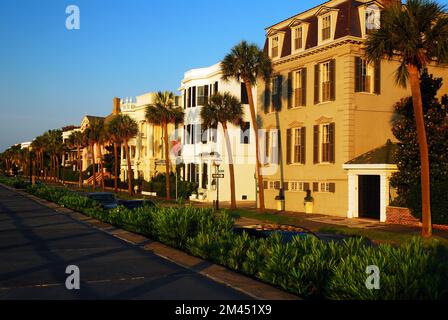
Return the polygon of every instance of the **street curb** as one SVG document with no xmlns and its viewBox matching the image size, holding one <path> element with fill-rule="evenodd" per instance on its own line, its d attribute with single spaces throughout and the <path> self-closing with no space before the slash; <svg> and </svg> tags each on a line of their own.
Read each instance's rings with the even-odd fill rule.
<svg viewBox="0 0 448 320">
<path fill-rule="evenodd" d="M 106 233 L 114 237 L 152 253 L 164 259 L 174 263 L 193 272 L 200 274 L 214 281 L 229 287 L 245 294 L 256 300 L 302 300 L 297 296 L 286 292 L 264 283 L 230 270 L 222 266 L 214 264 L 197 257 L 192 256 L 180 250 L 171 247 L 138 234 L 133 233 L 123 229 L 117 228 L 111 225 L 87 216 L 79 212 L 62 207 L 56 204 L 40 198 L 23 191 L 1 184 L 0 185 L 61 214 L 67 215 L 74 220 Z"/>
</svg>

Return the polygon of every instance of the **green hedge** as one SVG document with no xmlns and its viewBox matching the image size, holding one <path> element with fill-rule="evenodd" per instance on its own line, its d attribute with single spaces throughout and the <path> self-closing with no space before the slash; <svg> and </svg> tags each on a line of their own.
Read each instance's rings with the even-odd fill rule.
<svg viewBox="0 0 448 320">
<path fill-rule="evenodd" d="M 132 211 L 122 207 L 109 211 L 104 211 L 94 202 L 66 190 L 43 186 L 29 187 L 31 193 L 122 228 L 145 235 L 204 259 L 215 262 L 264 281 L 306 298 L 315 299 L 353 299 L 357 300 L 410 299 L 447 299 L 448 275 L 447 255 L 443 248 L 435 243 L 427 248 L 418 237 L 399 247 L 384 245 L 373 247 L 366 245 L 364 239 L 348 239 L 341 244 L 324 242 L 312 237 L 303 239 L 296 236 L 292 242 L 285 244 L 279 235 L 264 239 L 253 239 L 245 233 L 239 235 L 232 232 L 234 220 L 225 213 L 215 214 L 212 209 L 204 209 L 181 206 L 168 208 L 155 207 L 149 208 L 140 208 Z M 366 268 L 371 265 L 379 266 L 381 273 L 381 290 L 368 290 L 365 285 L 367 277 Z"/>
<path fill-rule="evenodd" d="M 152 192 L 156 192 L 158 197 L 166 197 L 166 181 L 165 174 L 157 174 L 150 182 L 144 181 L 142 183 L 142 187 L 143 191 Z M 198 187 L 197 183 L 190 182 L 178 180 L 177 184 L 178 192 L 178 197 L 181 198 L 188 199 L 193 192 L 197 192 Z M 176 178 L 174 174 L 170 174 L 170 194 L 171 198 L 175 198 L 176 194 Z"/>
<path fill-rule="evenodd" d="M 437 224 L 443 224 L 448 225 L 448 180 L 443 182 L 435 182 L 431 183 L 431 211 L 432 223 Z M 422 218 L 421 193 L 421 185 L 416 185 L 410 189 L 406 202 L 407 206 L 411 211 L 414 216 L 420 219 Z"/>
</svg>

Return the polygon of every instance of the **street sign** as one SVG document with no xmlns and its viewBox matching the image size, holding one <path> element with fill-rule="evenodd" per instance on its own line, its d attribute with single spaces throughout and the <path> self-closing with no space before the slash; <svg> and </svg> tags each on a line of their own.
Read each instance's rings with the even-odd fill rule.
<svg viewBox="0 0 448 320">
<path fill-rule="evenodd" d="M 220 179 L 224 178 L 224 174 L 212 174 L 212 178 L 216 179 Z"/>
</svg>

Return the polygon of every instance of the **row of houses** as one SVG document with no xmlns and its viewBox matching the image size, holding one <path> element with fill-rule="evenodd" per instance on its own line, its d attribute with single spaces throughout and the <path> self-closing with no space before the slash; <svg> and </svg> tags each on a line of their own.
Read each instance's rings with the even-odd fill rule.
<svg viewBox="0 0 448 320">
<path fill-rule="evenodd" d="M 349 218 L 366 217 L 386 221 L 386 208 L 395 194 L 389 185 L 390 175 L 398 169 L 392 157 L 396 146 L 390 125 L 394 104 L 411 93 L 395 84 L 394 74 L 399 62 L 385 60 L 369 63 L 363 58 L 363 44 L 370 31 L 380 26 L 381 10 L 391 1 L 347 0 L 331 0 L 266 28 L 265 52 L 272 58 L 274 73 L 270 82 L 261 81 L 253 88 L 262 144 L 263 162 L 262 167 L 266 209 L 277 209 L 279 199 L 284 199 L 282 210 L 305 212 L 304 198 L 310 189 L 314 202 L 314 212 Z M 223 81 L 219 63 L 212 66 L 186 71 L 175 102 L 185 110 L 184 124 L 177 127 L 171 124 L 169 131 L 172 148 L 172 166 L 182 180 L 198 183 L 201 202 L 216 200 L 216 182 L 213 173 L 222 173 L 220 199 L 230 201 L 229 177 L 226 162 L 218 168 L 217 163 L 228 158 L 222 135 L 222 128 L 205 128 L 201 126 L 200 111 L 210 96 L 217 92 L 229 92 L 238 97 L 244 106 L 245 116 L 242 124 L 230 128 L 235 169 L 237 202 L 254 202 L 257 198 L 254 134 L 252 130 L 246 89 L 239 81 Z M 114 98 L 113 114 L 124 113 L 135 119 L 139 125 L 139 134 L 130 143 L 134 176 L 150 180 L 156 175 L 164 172 L 164 152 L 161 128 L 146 122 L 144 108 L 154 102 L 152 92 L 133 98 Z M 432 66 L 429 71 L 437 76 L 447 76 L 448 70 Z M 120 177 L 125 180 L 128 174 L 122 151 Z M 85 115 L 79 130 L 83 130 L 94 117 Z M 83 155 L 84 167 L 92 163 L 86 148 Z M 441 92 L 447 92 L 448 87 L 445 83 Z"/>
</svg>

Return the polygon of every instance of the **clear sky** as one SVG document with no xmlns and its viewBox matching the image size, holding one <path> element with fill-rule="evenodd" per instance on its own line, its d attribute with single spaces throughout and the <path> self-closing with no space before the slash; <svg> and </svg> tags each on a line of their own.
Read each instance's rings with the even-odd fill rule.
<svg viewBox="0 0 448 320">
<path fill-rule="evenodd" d="M 112 111 L 112 97 L 134 96 L 151 91 L 164 90 L 177 91 L 185 71 L 194 68 L 208 66 L 220 61 L 231 47 L 243 39 L 263 45 L 266 27 L 324 2 L 323 0 L 228 0 L 224 1 L 206 0 L 34 0 L 0 0 L 0 152 L 12 144 L 30 140 L 47 130 L 72 124 L 79 125 L 84 114 L 107 115 Z M 65 26 L 67 5 L 76 4 L 80 10 L 80 30 L 67 30 Z"/>
</svg>

